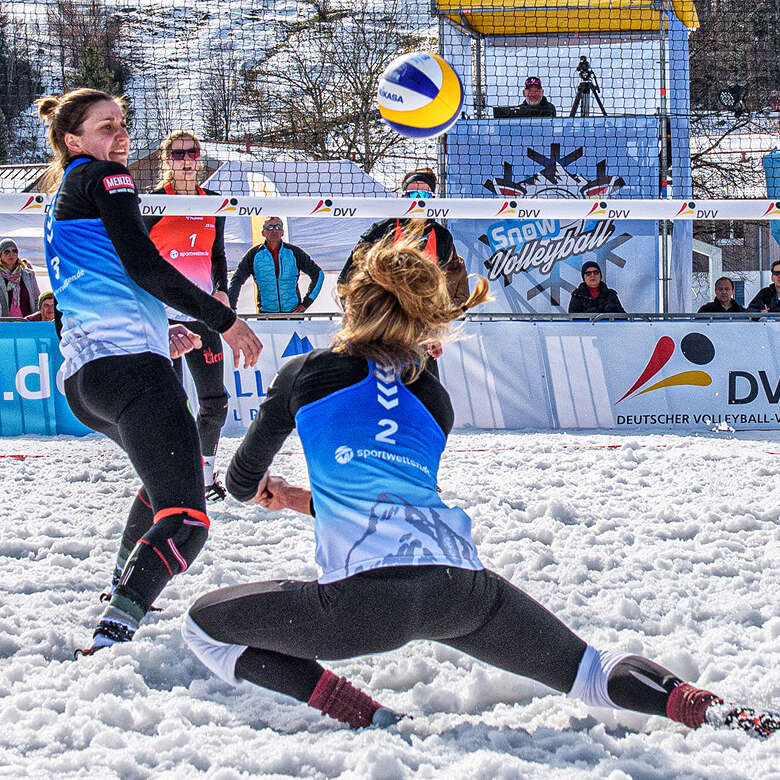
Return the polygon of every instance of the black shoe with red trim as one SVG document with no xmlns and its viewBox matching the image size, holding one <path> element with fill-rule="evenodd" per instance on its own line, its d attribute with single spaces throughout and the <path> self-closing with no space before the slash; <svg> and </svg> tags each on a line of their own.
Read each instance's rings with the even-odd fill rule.
<svg viewBox="0 0 780 780">
<path fill-rule="evenodd" d="M 769 737 L 780 729 L 780 712 L 767 711 L 761 712 L 748 707 L 742 707 L 733 703 L 713 704 L 706 709 L 706 723 L 715 727 L 741 730 L 753 737 L 764 739 Z"/>
</svg>

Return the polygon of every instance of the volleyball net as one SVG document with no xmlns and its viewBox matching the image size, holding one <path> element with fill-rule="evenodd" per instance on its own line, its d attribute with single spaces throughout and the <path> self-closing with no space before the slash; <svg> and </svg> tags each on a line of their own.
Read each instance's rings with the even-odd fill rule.
<svg viewBox="0 0 780 780">
<path fill-rule="evenodd" d="M 700 273 L 720 268 L 760 285 L 780 246 L 770 233 L 780 197 L 780 157 L 773 152 L 780 128 L 779 19 L 777 4 L 766 0 L 389 0 L 382 2 L 235 0 L 13 0 L 3 3 L 0 18 L 0 214 L 42 215 L 47 202 L 37 191 L 49 150 L 34 108 L 35 98 L 86 85 L 125 95 L 129 104 L 130 168 L 142 192 L 152 188 L 161 177 L 159 143 L 171 130 L 189 129 L 201 138 L 201 180 L 222 199 L 141 199 L 147 214 L 216 213 L 229 217 L 240 246 L 260 239 L 259 219 L 272 212 L 286 219 L 287 236 L 328 267 L 371 220 L 382 217 L 425 216 L 447 221 L 470 271 L 491 271 L 504 299 L 532 270 L 529 257 L 544 267 L 506 307 L 529 311 L 547 295 L 547 305 L 565 305 L 565 284 L 575 284 L 587 252 L 631 286 L 639 283 L 638 266 L 652 256 L 655 281 L 675 278 L 683 288 Z M 381 121 L 376 103 L 377 81 L 392 58 L 414 50 L 437 51 L 455 67 L 464 85 L 462 117 L 443 137 L 417 140 L 402 137 Z M 440 200 L 419 203 L 395 201 L 404 173 L 426 166 L 438 176 Z M 499 274 L 494 256 L 511 254 Z M 540 286 L 562 294 L 530 293 Z"/>
<path fill-rule="evenodd" d="M 41 164 L 48 154 L 42 129 L 31 108 L 35 97 L 89 85 L 128 96 L 135 176 L 143 190 L 155 183 L 159 175 L 158 142 L 173 129 L 193 129 L 204 140 L 204 172 L 207 176 L 227 161 L 278 163 L 347 160 L 365 177 L 334 168 L 329 175 L 353 196 L 374 195 L 375 183 L 394 191 L 406 170 L 426 164 L 438 172 L 446 194 L 465 195 L 448 166 L 453 157 L 485 179 L 497 176 L 492 152 L 480 153 L 469 130 L 503 133 L 503 143 L 535 151 L 539 158 L 550 158 L 550 108 L 554 106 L 562 158 L 571 153 L 577 135 L 599 140 L 609 158 L 623 160 L 619 176 L 634 190 L 648 163 L 645 145 L 652 148 L 660 168 L 653 192 L 635 192 L 628 197 L 660 197 L 665 184 L 684 198 L 751 198 L 766 195 L 761 156 L 774 147 L 780 81 L 776 56 L 780 24 L 776 4 L 758 0 L 394 0 L 385 2 L 314 0 L 285 3 L 259 0 L 14 0 L 3 2 L 0 27 L 0 164 Z M 464 84 L 463 125 L 439 140 L 409 141 L 389 129 L 379 118 L 375 98 L 378 78 L 392 58 L 413 50 L 438 51 L 456 68 Z M 271 189 L 291 196 L 306 168 L 276 166 Z M 543 93 L 537 124 L 527 120 L 523 105 L 538 87 Z M 522 135 L 509 130 L 517 119 L 523 120 Z M 236 189 L 245 187 L 244 177 L 234 173 Z"/>
</svg>

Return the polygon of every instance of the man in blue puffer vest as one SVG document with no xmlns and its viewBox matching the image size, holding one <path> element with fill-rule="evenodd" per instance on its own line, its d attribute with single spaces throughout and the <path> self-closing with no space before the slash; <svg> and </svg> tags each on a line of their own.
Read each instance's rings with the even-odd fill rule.
<svg viewBox="0 0 780 780">
<path fill-rule="evenodd" d="M 263 243 L 252 247 L 243 257 L 232 276 L 229 284 L 228 295 L 231 308 L 235 310 L 242 285 L 251 274 L 254 278 L 257 292 L 257 310 L 261 313 L 302 313 L 308 308 L 320 292 L 324 278 L 323 272 L 307 253 L 297 246 L 283 242 L 284 228 L 280 217 L 268 216 L 263 223 Z M 301 299 L 298 288 L 298 280 L 301 272 L 309 276 L 311 281 L 305 296 Z"/>
</svg>

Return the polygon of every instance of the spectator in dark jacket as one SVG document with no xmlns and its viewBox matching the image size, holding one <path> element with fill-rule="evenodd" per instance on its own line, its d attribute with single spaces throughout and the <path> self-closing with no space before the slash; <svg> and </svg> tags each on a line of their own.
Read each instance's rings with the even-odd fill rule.
<svg viewBox="0 0 780 780">
<path fill-rule="evenodd" d="M 387 218 L 374 223 L 363 233 L 339 274 L 338 285 L 347 284 L 351 273 L 356 250 L 363 253 L 370 246 L 382 240 L 391 240 L 394 244 L 405 239 L 416 231 L 419 248 L 431 261 L 436 263 L 444 273 L 451 302 L 455 306 L 462 306 L 469 297 L 468 275 L 463 261 L 456 252 L 452 235 L 447 228 L 432 219 L 408 218 Z M 437 178 L 432 168 L 425 167 L 408 171 L 401 180 L 402 197 L 411 199 L 421 206 L 424 200 L 435 197 Z M 428 350 L 430 358 L 427 368 L 438 378 L 438 369 L 435 362 L 442 354 L 441 344 L 430 344 Z"/>
<path fill-rule="evenodd" d="M 533 118 L 538 117 L 556 117 L 556 107 L 544 96 L 544 92 L 540 78 L 536 76 L 531 76 L 526 79 L 523 91 L 524 101 L 517 109 L 516 116 Z"/>
<path fill-rule="evenodd" d="M 374 223 L 361 236 L 355 248 L 371 245 L 384 238 L 392 236 L 394 243 L 406 237 L 406 231 L 415 223 L 420 231 L 420 249 L 444 271 L 451 302 L 457 306 L 462 305 L 469 296 L 468 276 L 464 263 L 455 250 L 453 238 L 447 228 L 432 219 L 410 219 L 388 218 Z M 432 169 L 426 167 L 409 171 L 403 178 L 401 184 L 402 196 L 417 201 L 434 197 L 437 186 L 437 179 Z M 354 248 L 338 277 L 338 284 L 346 284 L 352 269 Z"/>
<path fill-rule="evenodd" d="M 771 267 L 772 283 L 766 287 L 761 289 L 748 305 L 748 311 L 756 311 L 765 313 L 776 312 L 780 312 L 780 260 L 773 262 Z"/>
<path fill-rule="evenodd" d="M 698 313 L 723 313 L 744 312 L 745 310 L 734 298 L 734 285 L 732 280 L 727 277 L 720 277 L 715 284 L 715 299 L 699 308 Z"/>
<path fill-rule="evenodd" d="M 583 281 L 573 293 L 570 300 L 568 309 L 568 313 L 625 313 L 616 291 L 610 288 L 603 282 L 600 266 L 595 261 L 587 261 L 583 265 L 581 270 Z"/>
<path fill-rule="evenodd" d="M 41 293 L 38 299 L 38 311 L 35 312 L 25 317 L 25 321 L 46 321 L 53 322 L 55 318 L 55 311 L 56 301 L 53 292 L 51 290 Z"/>
</svg>

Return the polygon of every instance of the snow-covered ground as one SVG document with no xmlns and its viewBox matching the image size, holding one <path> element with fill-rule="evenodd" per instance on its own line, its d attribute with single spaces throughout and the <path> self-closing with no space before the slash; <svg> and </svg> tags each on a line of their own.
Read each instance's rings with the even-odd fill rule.
<svg viewBox="0 0 780 780">
<path fill-rule="evenodd" d="M 398 651 L 328 665 L 395 709 L 415 715 L 392 730 L 353 732 L 298 702 L 245 684 L 235 690 L 209 674 L 188 651 L 178 633 L 182 615 L 197 595 L 219 586 L 260 578 L 316 578 L 311 521 L 290 512 L 269 513 L 231 501 L 211 506 L 212 532 L 207 546 L 188 573 L 169 584 L 132 643 L 72 662 L 73 647 L 88 644 L 137 480 L 124 454 L 104 438 L 0 438 L 3 509 L 0 531 L 0 777 L 186 777 L 505 778 L 780 778 L 780 736 L 762 743 L 735 732 L 692 731 L 668 721 L 624 712 L 596 711 L 438 645 L 419 641 Z M 780 525 L 780 433 L 627 436 L 472 432 L 453 434 L 439 475 L 445 501 L 460 504 L 471 514 L 482 560 L 552 609 L 585 638 L 598 646 L 646 654 L 687 678 L 736 700 L 780 707 Z M 298 439 L 292 438 L 277 459 L 275 471 L 300 482 L 306 478 Z M 239 441 L 226 438 L 219 454 L 223 468 Z"/>
</svg>

